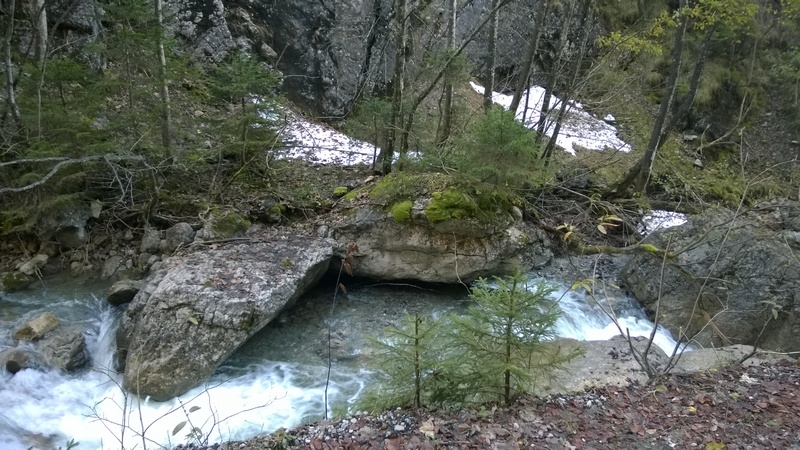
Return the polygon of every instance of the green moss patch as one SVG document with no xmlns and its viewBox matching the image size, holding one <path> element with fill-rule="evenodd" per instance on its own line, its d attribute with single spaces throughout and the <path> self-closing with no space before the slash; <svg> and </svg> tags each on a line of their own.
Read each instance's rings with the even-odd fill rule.
<svg viewBox="0 0 800 450">
<path fill-rule="evenodd" d="M 339 197 L 345 196 L 348 192 L 349 191 L 348 187 L 344 186 L 340 186 L 333 189 L 333 195 L 338 198 Z"/>
<path fill-rule="evenodd" d="M 395 221 L 400 222 L 406 222 L 411 220 L 411 213 L 413 202 L 411 201 L 405 201 L 394 204 L 391 208 L 391 213 Z"/>
<path fill-rule="evenodd" d="M 436 223 L 454 219 L 462 219 L 472 216 L 476 216 L 478 212 L 477 207 L 470 197 L 451 187 L 443 192 L 434 192 L 432 195 L 432 200 L 425 209 L 426 215 L 430 223 Z"/>
</svg>

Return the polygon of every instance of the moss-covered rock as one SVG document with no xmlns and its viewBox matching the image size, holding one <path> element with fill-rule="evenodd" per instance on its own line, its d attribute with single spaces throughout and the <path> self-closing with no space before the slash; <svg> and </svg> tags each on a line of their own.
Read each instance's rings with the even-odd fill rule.
<svg viewBox="0 0 800 450">
<path fill-rule="evenodd" d="M 203 229 L 198 232 L 198 237 L 203 240 L 226 239 L 242 235 L 251 227 L 251 222 L 234 211 L 230 210 L 221 210 L 218 208 L 213 208 L 205 219 L 205 223 Z"/>
<path fill-rule="evenodd" d="M 413 202 L 409 200 L 409 201 L 398 202 L 391 207 L 391 214 L 395 221 L 400 222 L 406 222 L 411 220 L 411 213 L 413 205 Z"/>
<path fill-rule="evenodd" d="M 349 188 L 345 186 L 340 186 L 335 188 L 334 187 L 333 194 L 336 198 L 344 196 L 349 192 Z"/>
<path fill-rule="evenodd" d="M 216 214 L 212 221 L 212 231 L 217 238 L 228 238 L 241 235 L 251 226 L 251 222 L 234 211 L 228 211 Z"/>
<path fill-rule="evenodd" d="M 33 282 L 34 279 L 20 272 L 9 272 L 1 274 L 0 278 L 0 291 L 13 292 L 25 289 Z"/>
</svg>

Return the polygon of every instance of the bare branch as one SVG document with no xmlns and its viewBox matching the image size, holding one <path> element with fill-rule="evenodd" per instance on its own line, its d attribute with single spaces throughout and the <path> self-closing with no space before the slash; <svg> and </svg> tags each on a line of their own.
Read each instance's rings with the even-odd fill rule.
<svg viewBox="0 0 800 450">
<path fill-rule="evenodd" d="M 143 160 L 142 156 L 131 155 L 127 156 L 111 156 L 99 155 L 75 159 L 67 158 L 46 158 L 27 160 L 19 160 L 1 164 L 0 167 L 7 165 L 24 163 L 28 162 L 61 161 L 53 167 L 50 172 L 38 180 L 25 186 L 17 188 L 0 188 L 0 194 L 11 193 L 17 193 L 30 190 L 45 183 L 51 178 L 64 166 L 74 164 L 79 164 L 99 160 L 112 161 L 135 160 Z"/>
</svg>

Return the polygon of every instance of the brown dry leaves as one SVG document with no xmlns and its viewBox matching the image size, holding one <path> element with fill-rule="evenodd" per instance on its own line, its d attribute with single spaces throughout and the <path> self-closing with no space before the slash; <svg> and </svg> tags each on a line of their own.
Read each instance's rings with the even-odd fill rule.
<svg viewBox="0 0 800 450">
<path fill-rule="evenodd" d="M 361 417 L 348 425 L 340 437 L 313 438 L 310 443 L 296 442 L 299 449 L 421 449 L 495 449 L 502 450 L 527 448 L 570 449 L 730 449 L 800 449 L 800 364 L 786 361 L 770 366 L 739 367 L 684 376 L 672 376 L 651 385 L 611 386 L 572 396 L 557 396 L 545 398 L 523 398 L 510 407 L 499 406 L 457 411 L 402 411 L 406 423 L 415 422 L 400 432 L 393 432 L 393 423 L 376 423 L 371 416 Z"/>
</svg>

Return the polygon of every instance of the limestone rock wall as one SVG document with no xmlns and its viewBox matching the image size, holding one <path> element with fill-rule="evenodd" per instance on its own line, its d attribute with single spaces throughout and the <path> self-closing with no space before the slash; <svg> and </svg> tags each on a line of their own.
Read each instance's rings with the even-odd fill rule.
<svg viewBox="0 0 800 450">
<path fill-rule="evenodd" d="M 691 335 L 697 333 L 696 344 L 716 347 L 733 344 L 754 344 L 778 351 L 800 351 L 800 265 L 797 260 L 800 255 L 800 204 L 787 202 L 783 204 L 764 205 L 753 212 L 736 216 L 726 209 L 711 209 L 691 218 L 686 225 L 654 233 L 650 242 L 675 254 L 675 261 L 668 261 L 661 277 L 662 258 L 649 254 L 637 254 L 623 268 L 621 276 L 629 290 L 653 314 L 658 306 L 661 322 L 677 334 L 683 331 Z"/>
<path fill-rule="evenodd" d="M 390 213 L 384 213 L 378 207 L 363 206 L 347 221 L 337 225 L 332 234 L 342 247 L 354 242 L 358 245 L 353 268 L 354 275 L 384 280 L 405 279 L 446 283 L 470 282 L 480 277 L 513 273 L 517 270 L 525 272 L 548 263 L 553 256 L 548 239 L 541 230 L 531 227 L 508 215 L 490 223 L 469 219 L 430 223 L 417 207 L 410 222 L 397 222 Z"/>
</svg>

